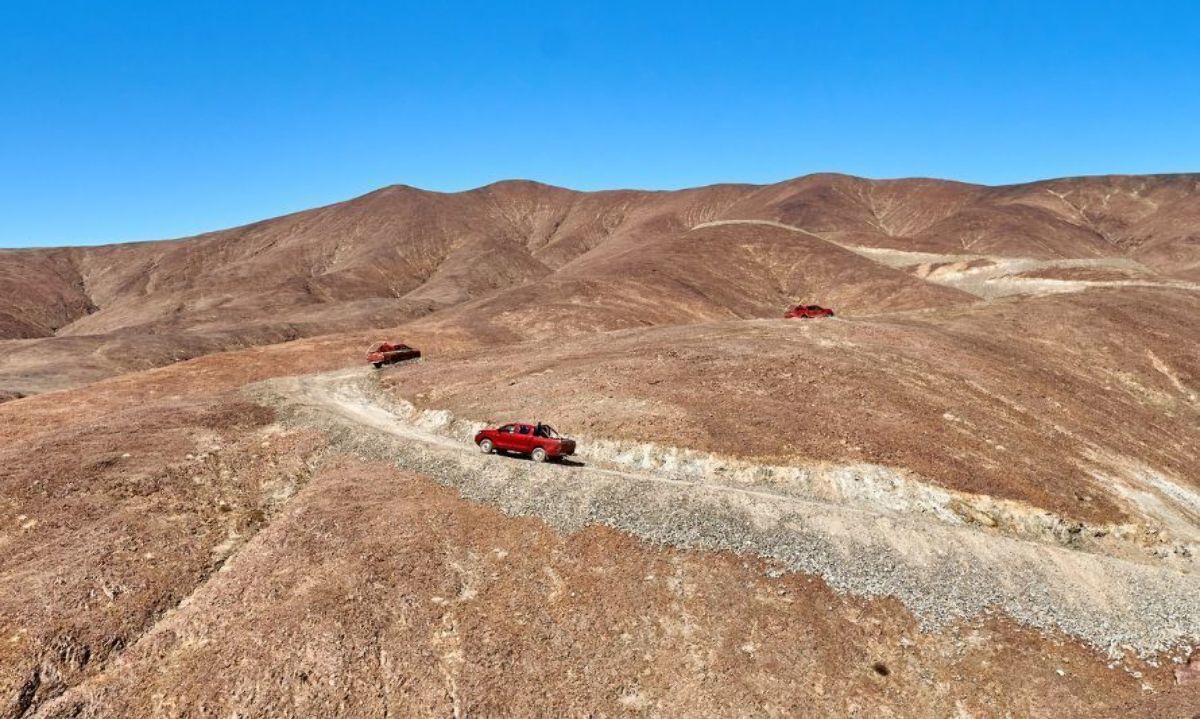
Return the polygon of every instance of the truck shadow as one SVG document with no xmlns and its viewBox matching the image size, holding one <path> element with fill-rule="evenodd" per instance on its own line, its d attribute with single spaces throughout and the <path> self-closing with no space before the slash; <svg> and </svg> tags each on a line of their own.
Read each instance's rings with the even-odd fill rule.
<svg viewBox="0 0 1200 719">
<path fill-rule="evenodd" d="M 586 463 L 577 460 L 565 458 L 554 460 L 548 460 L 545 464 L 569 467 L 587 467 Z M 533 463 L 533 459 L 528 455 L 516 453 L 510 453 L 500 450 L 496 450 L 495 454 L 502 457 L 529 462 Z"/>
</svg>

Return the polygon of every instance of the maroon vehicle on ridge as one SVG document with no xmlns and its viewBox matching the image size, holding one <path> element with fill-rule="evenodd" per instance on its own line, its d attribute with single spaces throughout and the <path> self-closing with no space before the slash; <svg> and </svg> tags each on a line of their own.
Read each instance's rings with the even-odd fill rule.
<svg viewBox="0 0 1200 719">
<path fill-rule="evenodd" d="M 575 452 L 576 444 L 574 440 L 560 436 L 551 426 L 544 424 L 511 423 L 503 425 L 498 428 L 487 428 L 477 433 L 473 439 L 483 453 L 489 454 L 494 451 L 518 453 L 528 455 L 535 461 L 558 460 Z"/>
<path fill-rule="evenodd" d="M 401 343 L 382 342 L 369 351 L 367 357 L 367 362 L 373 365 L 376 369 L 380 368 L 385 364 L 391 364 L 421 358 L 421 351 Z"/>
<path fill-rule="evenodd" d="M 788 310 L 784 317 L 787 318 L 806 318 L 833 317 L 834 313 L 832 309 L 825 308 L 818 305 L 797 305 Z"/>
</svg>

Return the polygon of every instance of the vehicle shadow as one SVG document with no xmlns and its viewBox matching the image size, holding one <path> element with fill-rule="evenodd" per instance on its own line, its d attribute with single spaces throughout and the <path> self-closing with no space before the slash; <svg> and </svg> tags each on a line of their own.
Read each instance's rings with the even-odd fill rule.
<svg viewBox="0 0 1200 719">
<path fill-rule="evenodd" d="M 578 468 L 587 466 L 585 462 L 567 458 L 562 458 L 555 460 L 548 460 L 546 464 Z M 519 460 L 533 463 L 535 461 L 528 455 L 516 453 L 510 453 L 500 450 L 496 450 L 495 454 L 506 458 Z"/>
</svg>

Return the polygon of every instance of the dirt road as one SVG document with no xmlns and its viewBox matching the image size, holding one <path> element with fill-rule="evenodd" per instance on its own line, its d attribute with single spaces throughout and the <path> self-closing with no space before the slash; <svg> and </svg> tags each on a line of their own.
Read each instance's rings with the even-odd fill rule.
<svg viewBox="0 0 1200 719">
<path fill-rule="evenodd" d="M 1152 269 L 1127 257 L 1097 257 L 1069 259 L 1044 259 L 963 253 L 933 253 L 849 244 L 835 241 L 799 227 L 775 221 L 751 219 L 731 220 L 708 221 L 694 226 L 692 230 L 731 225 L 760 225 L 788 230 L 832 244 L 888 267 L 910 271 L 927 281 L 961 290 L 986 300 L 1025 294 L 1030 295 L 1080 291 L 1094 287 L 1159 287 L 1200 292 L 1200 283 L 1190 282 L 1159 277 Z M 1053 270 L 1108 270 L 1117 273 L 1132 273 L 1137 279 L 1086 280 L 1037 277 L 1037 273 Z"/>
</svg>

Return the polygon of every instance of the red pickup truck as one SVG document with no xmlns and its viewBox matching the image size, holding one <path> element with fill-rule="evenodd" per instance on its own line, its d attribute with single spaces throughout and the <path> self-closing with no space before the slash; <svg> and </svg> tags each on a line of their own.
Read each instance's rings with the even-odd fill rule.
<svg viewBox="0 0 1200 719">
<path fill-rule="evenodd" d="M 373 365 L 376 369 L 380 368 L 385 364 L 399 363 L 420 358 L 421 352 L 405 344 L 388 342 L 381 342 L 367 353 L 367 362 Z"/>
<path fill-rule="evenodd" d="M 802 319 L 824 317 L 831 317 L 835 316 L 833 310 L 816 305 L 796 305 L 788 310 L 785 314 L 785 318 L 798 318 Z"/>
<path fill-rule="evenodd" d="M 494 451 L 505 451 L 529 455 L 535 461 L 544 462 L 550 459 L 559 459 L 575 453 L 576 444 L 574 440 L 562 437 L 549 425 L 543 424 L 511 423 L 494 429 L 490 428 L 482 430 L 475 435 L 474 440 L 482 452 L 489 454 Z"/>
</svg>

